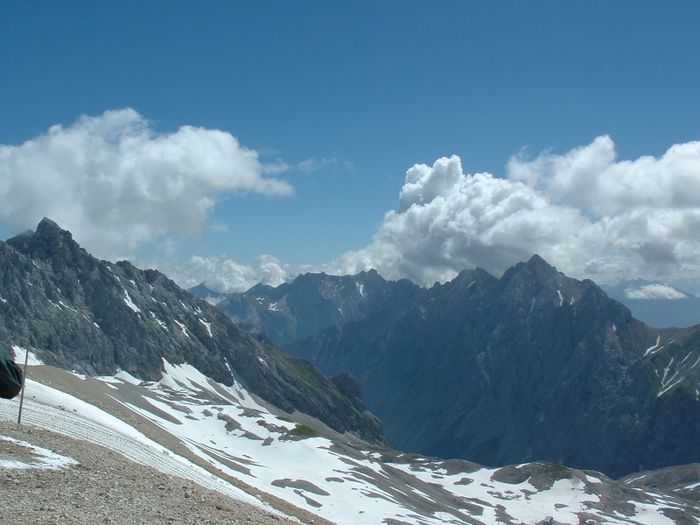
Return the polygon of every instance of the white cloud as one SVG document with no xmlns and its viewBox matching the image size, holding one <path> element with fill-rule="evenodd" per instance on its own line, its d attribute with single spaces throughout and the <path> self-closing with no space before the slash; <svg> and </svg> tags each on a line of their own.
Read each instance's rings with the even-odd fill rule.
<svg viewBox="0 0 700 525">
<path fill-rule="evenodd" d="M 287 182 L 265 176 L 256 152 L 241 146 L 235 137 L 226 132 L 188 126 L 167 134 L 155 132 L 148 121 L 132 109 L 105 112 L 97 117 L 83 116 L 70 126 L 54 125 L 44 134 L 17 146 L 0 145 L 0 219 L 16 230 L 33 228 L 43 216 L 48 216 L 72 232 L 80 243 L 100 257 L 111 258 L 130 255 L 138 245 L 170 231 L 193 233 L 200 231 L 219 196 L 232 193 L 258 193 L 268 195 L 289 195 L 293 190 Z"/>
<path fill-rule="evenodd" d="M 369 245 L 314 268 L 332 273 L 353 273 L 374 267 L 388 278 L 406 277 L 423 284 L 449 279 L 462 269 L 479 266 L 495 274 L 537 252 L 568 275 L 605 282 L 638 278 L 670 281 L 700 277 L 700 141 L 674 145 L 659 157 L 645 156 L 632 160 L 618 160 L 612 138 L 602 135 L 589 144 L 558 155 L 549 150 L 529 159 L 523 152 L 509 159 L 505 179 L 486 173 L 464 173 L 459 157 L 440 158 L 431 166 L 420 164 L 408 169 L 396 209 L 387 212 Z M 46 215 L 73 232 L 77 240 L 98 257 L 113 258 L 130 255 L 142 242 L 165 239 L 162 248 L 166 254 L 175 250 L 169 233 L 199 233 L 219 198 L 227 194 L 248 193 L 287 195 L 293 191 L 289 184 L 273 176 L 294 169 L 308 172 L 331 166 L 349 165 L 338 157 L 311 159 L 291 165 L 279 160 L 262 165 L 256 152 L 240 145 L 235 137 L 225 132 L 185 126 L 172 133 L 156 133 L 147 120 L 132 109 L 124 109 L 93 117 L 82 117 L 69 127 L 53 126 L 46 133 L 17 146 L 0 145 L 0 220 L 17 231 L 33 227 Z M 250 264 L 241 264 L 228 259 L 196 257 L 169 272 L 186 287 L 205 281 L 216 290 L 243 290 L 260 281 L 277 285 L 294 274 L 292 268 L 264 255 Z M 208 227 L 223 234 L 227 227 L 216 223 Z"/>
<path fill-rule="evenodd" d="M 290 170 L 291 166 L 285 162 L 280 159 L 271 162 L 267 162 L 262 165 L 263 173 L 267 174 L 276 175 L 284 173 Z"/>
<path fill-rule="evenodd" d="M 401 192 L 399 209 L 387 213 L 371 244 L 360 251 L 346 253 L 329 266 L 329 270 L 339 272 L 349 271 L 353 272 L 375 267 L 384 275 L 391 278 L 407 277 L 423 284 L 449 279 L 462 269 L 478 266 L 499 274 L 512 263 L 528 258 L 535 250 L 550 259 L 568 258 L 569 254 L 561 248 L 568 242 L 570 231 L 585 225 L 585 221 L 574 208 L 552 206 L 543 195 L 522 183 L 496 178 L 487 173 L 464 175 L 459 157 L 441 158 L 433 166 L 417 165 L 409 170 Z M 562 223 L 570 226 L 562 230 Z"/>
<path fill-rule="evenodd" d="M 190 288 L 204 282 L 209 289 L 218 292 L 244 292 L 259 282 L 275 286 L 282 284 L 289 276 L 289 267 L 270 255 L 262 255 L 253 260 L 251 264 L 243 264 L 224 257 L 209 257 L 193 256 L 183 264 L 162 268 L 164 272 L 170 276 L 184 288 Z"/>
<path fill-rule="evenodd" d="M 312 158 L 301 161 L 296 166 L 297 170 L 303 173 L 311 173 L 330 167 L 342 166 L 346 169 L 351 169 L 352 164 L 336 156 L 332 157 L 325 157 L 320 159 Z"/>
<path fill-rule="evenodd" d="M 353 164 L 349 161 L 345 160 L 337 156 L 332 157 L 311 158 L 300 161 L 295 164 L 291 164 L 279 159 L 263 164 L 263 173 L 268 174 L 277 175 L 291 171 L 295 171 L 308 174 L 323 170 L 327 168 L 340 167 L 346 170 L 352 170 Z"/>
<path fill-rule="evenodd" d="M 561 156 L 546 152 L 531 160 L 519 155 L 512 157 L 508 164 L 508 177 L 512 180 L 521 180 L 551 197 L 554 201 L 564 203 L 588 210 L 599 216 L 615 216 L 639 209 L 654 209 L 697 210 L 700 203 L 700 141 L 674 145 L 659 158 L 644 156 L 632 161 L 618 161 L 613 140 L 607 136 L 600 136 L 587 146 L 574 149 Z"/>
<path fill-rule="evenodd" d="M 231 230 L 230 229 L 229 225 L 224 223 L 218 222 L 214 222 L 209 225 L 210 230 L 216 233 L 227 233 Z"/>
<path fill-rule="evenodd" d="M 478 266 L 496 274 L 537 252 L 564 272 L 577 277 L 589 277 L 602 282 L 626 278 L 691 278 L 700 275 L 700 142 L 675 145 L 659 158 L 644 157 L 631 161 L 617 161 L 613 141 L 606 136 L 561 155 L 546 152 L 530 160 L 521 155 L 510 158 L 506 179 L 499 179 L 487 173 L 464 174 L 459 157 L 440 158 L 431 166 L 417 165 L 408 170 L 397 210 L 388 212 L 369 246 L 358 251 L 346 253 L 323 268 L 331 273 L 352 273 L 374 267 L 389 278 L 407 277 L 423 284 L 449 279 L 462 269 Z"/>
<path fill-rule="evenodd" d="M 666 284 L 654 283 L 634 288 L 626 288 L 624 291 L 625 296 L 629 299 L 654 300 L 674 300 L 687 298 L 688 296 L 684 293 Z"/>
</svg>

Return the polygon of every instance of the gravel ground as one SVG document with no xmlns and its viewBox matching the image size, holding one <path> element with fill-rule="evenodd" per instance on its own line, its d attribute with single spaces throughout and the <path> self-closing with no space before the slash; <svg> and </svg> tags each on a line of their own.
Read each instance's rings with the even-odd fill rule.
<svg viewBox="0 0 700 525">
<path fill-rule="evenodd" d="M 206 489 L 188 480 L 164 474 L 131 461 L 119 454 L 99 446 L 34 427 L 24 426 L 19 430 L 14 423 L 0 421 L 0 435 L 9 436 L 78 460 L 78 465 L 62 470 L 0 468 L 1 523 L 26 524 L 121 524 L 125 525 L 146 524 L 212 524 L 281 525 L 294 522 Z M 32 456 L 24 448 L 0 441 L 0 453 L 5 458 L 27 459 Z"/>
</svg>

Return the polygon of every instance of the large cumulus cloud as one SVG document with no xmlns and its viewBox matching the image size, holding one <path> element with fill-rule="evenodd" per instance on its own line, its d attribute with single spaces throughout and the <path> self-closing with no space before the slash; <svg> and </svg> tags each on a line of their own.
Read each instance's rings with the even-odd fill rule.
<svg viewBox="0 0 700 525">
<path fill-rule="evenodd" d="M 660 159 L 647 156 L 631 161 L 618 161 L 613 140 L 603 135 L 588 145 L 559 155 L 547 151 L 534 158 L 517 155 L 510 159 L 505 179 L 486 173 L 464 173 L 459 157 L 440 158 L 431 166 L 420 164 L 408 170 L 396 210 L 388 212 L 369 246 L 358 251 L 348 252 L 323 268 L 331 272 L 350 273 L 373 267 L 388 277 L 407 277 L 423 284 L 449 279 L 462 269 L 479 266 L 496 274 L 537 252 L 570 275 L 608 281 L 624 277 L 668 278 L 695 277 L 700 273 L 700 142 L 673 145 Z"/>
<path fill-rule="evenodd" d="M 34 227 L 43 216 L 48 216 L 72 232 L 83 245 L 98 256 L 112 258 L 130 255 L 138 245 L 170 230 L 187 233 L 199 232 L 220 195 L 231 193 L 253 192 L 269 195 L 289 194 L 293 190 L 286 182 L 266 176 L 256 152 L 241 146 L 234 136 L 222 131 L 185 126 L 173 133 L 157 133 L 143 116 L 131 109 L 106 112 L 98 117 L 82 117 L 70 126 L 53 126 L 45 134 L 19 145 L 0 145 L 0 220 L 17 230 Z"/>
</svg>

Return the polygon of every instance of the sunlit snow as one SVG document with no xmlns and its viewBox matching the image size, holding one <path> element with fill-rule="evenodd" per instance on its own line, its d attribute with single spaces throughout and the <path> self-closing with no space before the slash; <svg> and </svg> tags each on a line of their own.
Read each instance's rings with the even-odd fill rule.
<svg viewBox="0 0 700 525">
<path fill-rule="evenodd" d="M 137 313 L 141 312 L 141 310 L 138 306 L 134 304 L 127 290 L 123 289 L 124 294 L 125 296 L 124 301 L 130 309 Z"/>
</svg>

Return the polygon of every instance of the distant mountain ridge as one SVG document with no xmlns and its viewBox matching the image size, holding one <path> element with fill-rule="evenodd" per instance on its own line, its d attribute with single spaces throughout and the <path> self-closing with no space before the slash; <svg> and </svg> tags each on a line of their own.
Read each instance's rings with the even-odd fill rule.
<svg viewBox="0 0 700 525">
<path fill-rule="evenodd" d="M 389 443 L 397 448 L 444 457 L 461 457 L 493 466 L 543 459 L 618 476 L 641 470 L 700 461 L 700 327 L 681 329 L 654 329 L 633 318 L 626 307 L 608 297 L 595 283 L 568 278 L 536 255 L 527 262 L 515 265 L 499 279 L 480 269 L 462 271 L 454 280 L 425 289 L 406 281 L 388 282 L 374 272 L 342 277 L 308 274 L 275 288 L 259 285 L 243 294 L 232 294 L 218 305 L 226 314 L 261 331 L 266 338 L 310 361 L 327 374 L 350 373 L 361 381 L 368 407 L 382 419 Z"/>
<path fill-rule="evenodd" d="M 189 363 L 210 378 L 227 385 L 235 378 L 252 392 L 286 412 L 298 410 L 321 420 L 338 432 L 352 432 L 369 441 L 382 441 L 381 425 L 365 408 L 356 388 L 346 396 L 333 381 L 323 376 L 309 364 L 293 357 L 239 329 L 231 320 L 205 301 L 196 299 L 156 270 L 139 270 L 125 260 L 115 264 L 93 258 L 73 240 L 71 234 L 48 219 L 43 219 L 35 232 L 29 232 L 0 243 L 0 345 L 30 348 L 48 364 L 93 375 L 108 375 L 122 369 L 143 380 L 158 380 L 162 374 L 164 360 L 172 364 Z M 348 383 L 343 376 L 335 381 L 342 386 Z"/>
<path fill-rule="evenodd" d="M 331 276 L 324 274 L 305 274 L 298 277 L 291 283 L 285 283 L 277 287 L 261 284 L 256 285 L 243 294 L 229 294 L 217 304 L 218 308 L 236 321 L 244 323 L 254 331 L 260 332 L 275 345 L 283 346 L 312 335 L 330 326 L 337 326 L 366 317 L 371 312 L 392 307 L 394 302 L 410 300 L 421 288 L 407 280 L 386 281 L 374 270 L 353 276 Z M 188 291 L 198 297 L 203 298 L 212 294 L 203 284 Z"/>
</svg>

